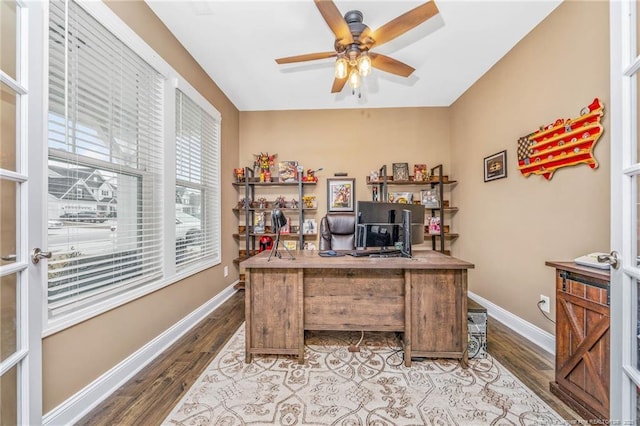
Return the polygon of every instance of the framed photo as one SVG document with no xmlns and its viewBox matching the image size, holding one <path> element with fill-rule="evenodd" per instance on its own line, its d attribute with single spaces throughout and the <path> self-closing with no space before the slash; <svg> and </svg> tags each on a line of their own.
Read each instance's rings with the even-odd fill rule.
<svg viewBox="0 0 640 426">
<path fill-rule="evenodd" d="M 506 150 L 500 152 L 484 158 L 484 182 L 486 182 L 507 177 L 507 163 Z"/>
<path fill-rule="evenodd" d="M 396 181 L 408 181 L 409 179 L 409 170 L 408 163 L 393 163 L 393 180 Z"/>
<path fill-rule="evenodd" d="M 293 251 L 297 250 L 297 241 L 295 240 L 286 240 L 282 241 L 283 245 L 289 250 Z"/>
<path fill-rule="evenodd" d="M 345 178 L 335 179 L 329 178 L 327 181 L 327 212 L 349 212 L 354 211 L 355 195 L 355 178 Z"/>
<path fill-rule="evenodd" d="M 439 191 L 437 187 L 432 187 L 434 188 L 423 190 L 421 192 L 421 204 L 428 208 L 439 208 L 440 206 L 439 195 Z"/>
</svg>

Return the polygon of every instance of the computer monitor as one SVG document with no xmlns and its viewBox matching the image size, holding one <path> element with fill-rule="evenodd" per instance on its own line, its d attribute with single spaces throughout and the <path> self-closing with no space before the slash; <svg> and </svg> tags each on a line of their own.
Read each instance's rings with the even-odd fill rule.
<svg viewBox="0 0 640 426">
<path fill-rule="evenodd" d="M 411 244 L 419 244 L 424 242 L 424 226 L 425 210 L 422 205 L 362 201 L 358 201 L 356 212 L 357 217 L 356 236 L 356 247 L 361 248 L 375 247 L 394 248 L 400 242 L 404 251 L 411 252 Z"/>
</svg>

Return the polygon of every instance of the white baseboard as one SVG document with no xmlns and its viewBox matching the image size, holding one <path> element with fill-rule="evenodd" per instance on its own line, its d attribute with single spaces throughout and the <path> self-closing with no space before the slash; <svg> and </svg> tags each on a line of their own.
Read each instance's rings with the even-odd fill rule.
<svg viewBox="0 0 640 426">
<path fill-rule="evenodd" d="M 43 425 L 66 425 L 73 424 L 79 420 L 131 378 L 208 315 L 216 309 L 237 291 L 234 287 L 238 282 L 235 282 L 214 297 L 192 312 L 171 327 L 98 378 L 58 406 L 44 415 L 43 420 Z"/>
<path fill-rule="evenodd" d="M 495 304 L 471 292 L 468 292 L 468 297 L 487 308 L 487 314 L 505 325 L 551 354 L 555 355 L 555 336 L 526 321 Z"/>
</svg>

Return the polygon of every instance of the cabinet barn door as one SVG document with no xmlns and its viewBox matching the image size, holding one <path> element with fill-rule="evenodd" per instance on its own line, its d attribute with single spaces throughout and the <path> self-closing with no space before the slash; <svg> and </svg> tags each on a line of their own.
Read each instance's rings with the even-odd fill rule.
<svg viewBox="0 0 640 426">
<path fill-rule="evenodd" d="M 556 381 L 562 392 L 569 393 L 579 405 L 569 404 L 584 417 L 609 419 L 609 374 L 610 370 L 609 341 L 610 322 L 607 289 L 587 284 L 580 278 L 563 271 L 557 271 L 556 281 L 557 291 L 557 310 L 556 314 L 557 326 Z M 606 287 L 608 283 L 589 278 L 589 281 Z"/>
</svg>

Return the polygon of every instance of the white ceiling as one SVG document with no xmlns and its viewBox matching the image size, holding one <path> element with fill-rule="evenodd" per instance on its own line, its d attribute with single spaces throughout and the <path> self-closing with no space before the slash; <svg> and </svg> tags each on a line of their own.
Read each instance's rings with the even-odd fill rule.
<svg viewBox="0 0 640 426">
<path fill-rule="evenodd" d="M 376 69 L 364 79 L 360 98 L 353 95 L 347 85 L 339 94 L 330 94 L 333 78 L 333 58 L 287 65 L 276 65 L 275 58 L 333 50 L 334 36 L 312 0 L 262 1 L 220 0 L 145 0 L 153 10 L 240 111 L 441 106 L 449 106 L 556 7 L 562 0 L 500 1 L 472 0 L 436 0 L 440 14 L 394 40 L 372 50 L 390 56 L 415 68 L 415 72 L 408 78 L 399 77 Z M 342 15 L 353 8 L 364 13 L 364 22 L 373 30 L 422 3 L 418 1 L 360 1 L 334 0 Z"/>
</svg>

